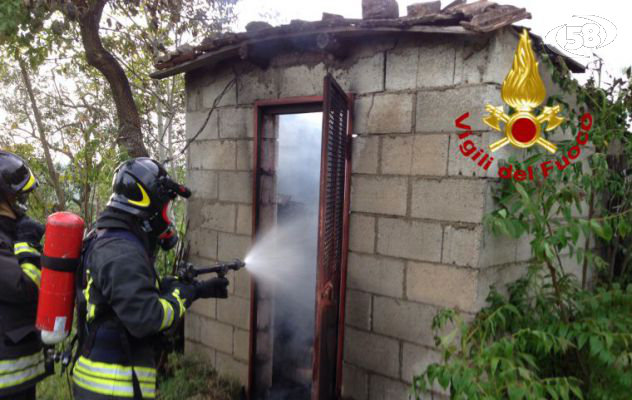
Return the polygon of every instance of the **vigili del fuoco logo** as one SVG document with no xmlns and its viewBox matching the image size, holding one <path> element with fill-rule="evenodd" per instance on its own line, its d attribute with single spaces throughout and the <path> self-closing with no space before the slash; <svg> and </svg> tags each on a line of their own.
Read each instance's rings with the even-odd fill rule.
<svg viewBox="0 0 632 400">
<path fill-rule="evenodd" d="M 455 120 L 456 127 L 465 130 L 458 135 L 461 142 L 459 148 L 462 155 L 472 160 L 477 166 L 487 170 L 494 160 L 493 153 L 504 146 L 510 144 L 518 148 L 527 148 L 537 145 L 552 154 L 556 154 L 557 146 L 542 136 L 543 131 L 551 131 L 558 127 L 565 119 L 560 115 L 561 105 L 546 106 L 537 113 L 539 107 L 546 98 L 546 89 L 540 76 L 536 59 L 528 32 L 523 29 L 514 57 L 513 64 L 502 85 L 501 94 L 502 100 L 514 110 L 509 114 L 505 113 L 503 106 L 498 106 L 487 104 L 485 108 L 488 113 L 482 122 L 505 136 L 489 145 L 489 154 L 482 148 L 477 148 L 473 141 L 467 138 L 472 134 L 471 126 L 464 122 L 469 116 L 469 111 Z M 588 133 L 592 125 L 592 116 L 587 112 L 580 118 L 581 128 L 576 137 L 576 143 L 560 158 L 544 161 L 538 166 L 543 177 L 547 178 L 551 170 L 557 168 L 562 171 L 581 154 L 581 148 L 588 142 Z M 499 177 L 507 179 L 511 178 L 521 181 L 526 179 L 533 180 L 536 172 L 531 165 L 526 171 L 509 166 L 499 168 Z"/>
</svg>

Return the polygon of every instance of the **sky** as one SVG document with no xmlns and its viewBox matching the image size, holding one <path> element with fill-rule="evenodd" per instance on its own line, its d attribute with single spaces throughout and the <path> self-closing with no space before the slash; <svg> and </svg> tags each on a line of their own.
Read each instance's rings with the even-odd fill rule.
<svg viewBox="0 0 632 400">
<path fill-rule="evenodd" d="M 599 16 L 615 24 L 617 36 L 611 43 L 593 51 L 604 60 L 604 69 L 607 74 L 620 76 L 624 67 L 632 65 L 632 53 L 630 43 L 632 36 L 632 25 L 628 20 L 632 14 L 632 1 L 622 0 L 575 1 L 569 0 L 495 0 L 500 4 L 509 4 L 526 9 L 532 14 L 532 19 L 519 21 L 517 25 L 529 27 L 537 35 L 545 37 L 549 31 L 563 24 L 570 26 L 581 26 L 590 21 L 572 16 Z M 361 0 L 240 0 L 237 6 L 237 29 L 242 32 L 246 24 L 254 20 L 265 20 L 274 24 L 287 23 L 292 19 L 319 20 L 323 12 L 339 14 L 349 18 L 361 18 Z M 406 14 L 406 6 L 421 0 L 398 0 L 401 17 Z M 595 58 L 572 57 L 585 65 Z M 608 26 L 606 39 L 609 40 L 613 35 L 611 26 Z M 448 5 L 452 0 L 442 0 L 442 7 Z M 609 23 L 597 19 L 604 28 Z M 604 81 L 609 80 L 604 73 Z M 589 52 L 586 48 L 579 51 Z"/>
</svg>

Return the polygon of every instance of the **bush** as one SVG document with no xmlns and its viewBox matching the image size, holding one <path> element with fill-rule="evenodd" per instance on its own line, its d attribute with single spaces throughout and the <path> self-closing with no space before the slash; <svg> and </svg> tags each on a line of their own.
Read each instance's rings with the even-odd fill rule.
<svg viewBox="0 0 632 400">
<path fill-rule="evenodd" d="M 432 365 L 420 376 L 416 377 L 414 384 L 418 396 L 431 388 L 432 383 L 436 381 L 456 399 L 530 399 L 537 398 L 568 399 L 572 397 L 583 399 L 628 399 L 632 389 L 632 284 L 625 291 L 616 285 L 609 289 L 602 288 L 592 291 L 579 289 L 572 276 L 562 276 L 564 312 L 557 305 L 554 292 L 550 285 L 543 285 L 543 277 L 533 269 L 527 276 L 511 285 L 507 296 L 492 290 L 488 298 L 490 305 L 481 311 L 469 327 L 453 310 L 444 310 L 434 320 L 434 328 L 441 329 L 449 322 L 457 323 L 457 330 L 437 341 L 444 354 L 444 363 Z"/>
</svg>

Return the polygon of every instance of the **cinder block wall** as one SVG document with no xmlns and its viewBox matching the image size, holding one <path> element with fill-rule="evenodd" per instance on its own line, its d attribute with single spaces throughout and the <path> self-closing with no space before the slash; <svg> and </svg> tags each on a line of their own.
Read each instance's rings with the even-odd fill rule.
<svg viewBox="0 0 632 400">
<path fill-rule="evenodd" d="M 190 72 L 187 76 L 187 136 L 195 135 L 217 96 L 232 78 L 238 83 L 224 96 L 219 108 L 188 152 L 189 183 L 196 191 L 188 206 L 190 244 L 194 260 L 205 263 L 245 256 L 251 243 L 253 103 L 259 99 L 321 95 L 323 78 L 330 71 L 345 90 L 355 93 L 353 167 L 343 387 L 343 397 L 360 400 L 406 399 L 414 376 L 440 357 L 434 346 L 431 320 L 441 307 L 456 307 L 471 316 L 482 307 L 490 285 L 515 280 L 523 271 L 530 255 L 529 240 L 516 241 L 492 237 L 483 230 L 483 215 L 493 209 L 491 187 L 497 176 L 496 162 L 486 173 L 460 154 L 454 119 L 469 110 L 476 146 L 485 146 L 501 137 L 499 132 L 490 132 L 481 120 L 486 103 L 500 105 L 500 85 L 510 68 L 518 38 L 507 29 L 484 36 L 426 36 L 404 39 L 382 38 L 356 46 L 342 65 L 330 62 L 319 56 L 295 54 L 276 57 L 266 71 L 243 63 Z M 231 277 L 231 296 L 225 300 L 198 301 L 189 313 L 185 330 L 187 351 L 206 355 L 221 372 L 232 374 L 247 384 L 250 288 L 246 271 Z M 508 156 L 514 150 L 509 145 L 495 154 L 496 159 Z"/>
<path fill-rule="evenodd" d="M 191 260 L 202 265 L 207 265 L 219 260 L 243 259 L 251 245 L 252 183 L 252 145 L 253 129 L 252 105 L 238 105 L 236 84 L 226 93 L 195 141 L 190 146 L 188 156 L 188 185 L 193 188 L 194 194 L 188 202 L 187 216 L 189 225 L 188 240 L 191 247 Z M 218 299 L 198 300 L 187 314 L 185 329 L 185 351 L 206 356 L 216 368 L 224 373 L 235 377 L 245 384 L 248 378 L 250 283 L 248 273 L 243 270 L 236 273 L 230 272 L 229 299 Z M 186 76 L 187 109 L 186 122 L 187 137 L 191 138 L 200 130 L 216 98 L 233 78 L 230 74 L 217 70 L 199 70 Z"/>
</svg>

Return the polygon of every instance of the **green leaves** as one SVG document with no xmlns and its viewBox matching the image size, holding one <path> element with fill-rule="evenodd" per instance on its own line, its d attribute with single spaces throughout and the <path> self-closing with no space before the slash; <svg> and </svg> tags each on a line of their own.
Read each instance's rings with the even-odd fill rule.
<svg viewBox="0 0 632 400">
<path fill-rule="evenodd" d="M 598 236 L 607 241 L 611 240 L 613 235 L 613 231 L 610 225 L 607 221 L 598 221 L 594 219 L 589 220 L 589 225 L 593 232 L 595 232 Z"/>
<path fill-rule="evenodd" d="M 494 291 L 490 297 L 491 305 L 482 310 L 462 334 L 461 348 L 444 352 L 446 357 L 443 363 L 433 364 L 414 380 L 418 398 L 435 383 L 450 391 L 453 398 L 477 399 L 530 399 L 539 398 L 564 399 L 602 399 L 625 398 L 632 390 L 632 312 L 632 285 L 624 290 L 616 285 L 610 289 L 600 288 L 590 292 L 568 287 L 563 294 L 572 313 L 566 322 L 555 310 L 557 306 L 551 300 L 551 288 L 542 287 L 541 274 L 531 274 L 510 287 L 506 296 Z M 443 329 L 447 320 L 464 324 L 453 310 L 438 314 L 434 328 Z M 446 336 L 452 336 L 458 327 Z"/>
</svg>

